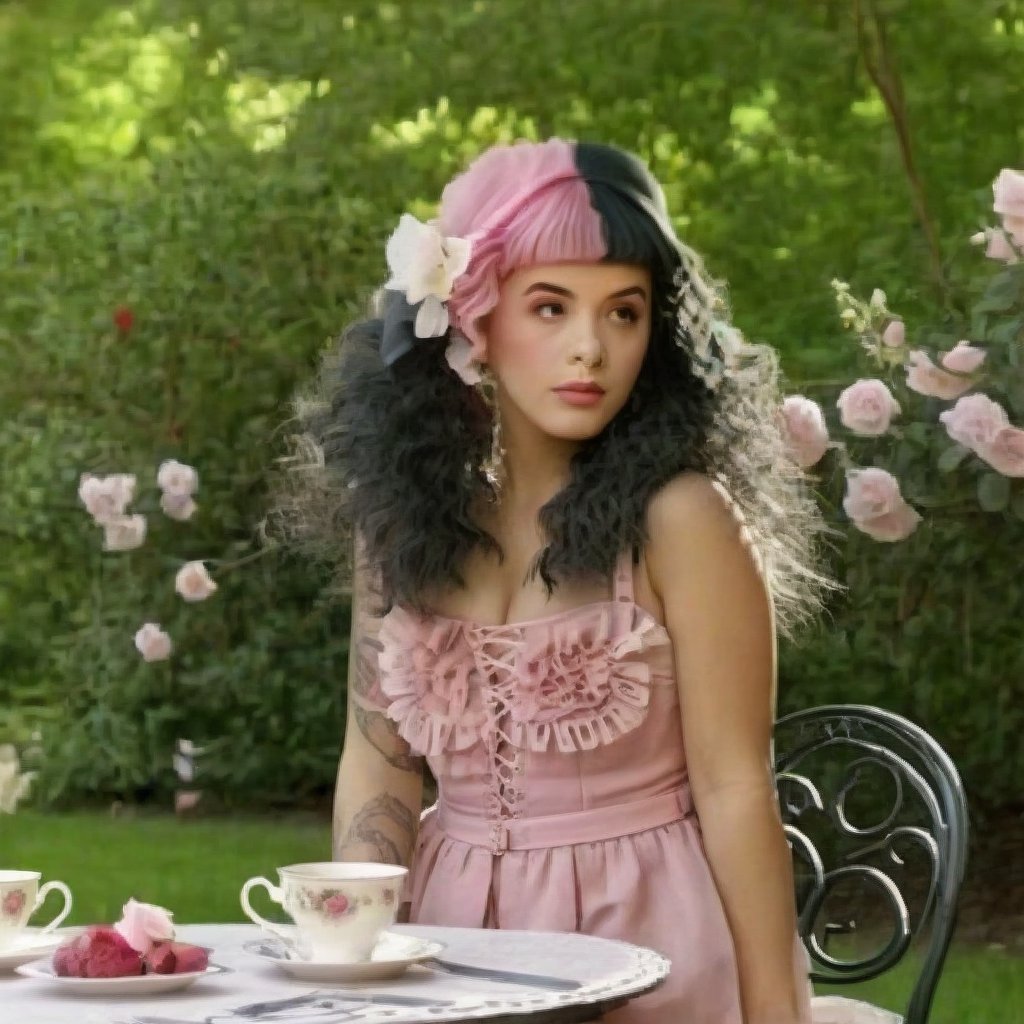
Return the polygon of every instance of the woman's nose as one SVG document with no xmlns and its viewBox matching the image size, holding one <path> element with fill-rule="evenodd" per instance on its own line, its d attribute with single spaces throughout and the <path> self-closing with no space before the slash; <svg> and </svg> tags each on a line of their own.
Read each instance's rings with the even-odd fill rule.
<svg viewBox="0 0 1024 1024">
<path fill-rule="evenodd" d="M 572 362 L 580 362 L 587 366 L 599 366 L 603 359 L 603 345 L 595 326 L 588 320 L 575 324 L 571 348 Z"/>
</svg>

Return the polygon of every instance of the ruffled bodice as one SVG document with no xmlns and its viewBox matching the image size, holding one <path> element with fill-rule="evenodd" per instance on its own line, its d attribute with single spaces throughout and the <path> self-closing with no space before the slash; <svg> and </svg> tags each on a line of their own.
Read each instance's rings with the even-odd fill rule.
<svg viewBox="0 0 1024 1024">
<path fill-rule="evenodd" d="M 507 715 L 508 740 L 517 747 L 543 752 L 556 749 L 564 753 L 582 752 L 613 741 L 640 726 L 649 705 L 651 687 L 658 682 L 672 682 L 669 639 L 665 629 L 635 603 L 614 601 L 600 602 L 551 617 L 505 626 L 480 625 L 458 619 L 419 615 L 397 606 L 384 620 L 381 631 L 380 688 L 389 702 L 388 712 L 413 750 L 432 757 L 484 742 L 502 727 L 500 717 Z"/>
</svg>

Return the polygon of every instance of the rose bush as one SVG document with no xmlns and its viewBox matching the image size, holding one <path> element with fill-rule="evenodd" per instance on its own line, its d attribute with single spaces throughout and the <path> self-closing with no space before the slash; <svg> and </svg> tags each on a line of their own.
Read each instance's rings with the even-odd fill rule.
<svg viewBox="0 0 1024 1024">
<path fill-rule="evenodd" d="M 1024 173 L 1006 170 L 995 180 L 993 209 L 1003 220 L 970 239 L 985 246 L 984 255 L 960 241 L 969 270 L 931 323 L 921 315 L 910 321 L 893 312 L 883 289 L 862 300 L 845 281 L 832 282 L 842 324 L 859 342 L 853 384 L 838 391 L 788 396 L 782 409 L 794 458 L 808 468 L 827 514 L 840 531 L 838 574 L 848 587 L 828 624 L 797 658 L 785 654 L 784 671 L 812 675 L 817 658 L 830 674 L 847 664 L 859 700 L 893 708 L 932 728 L 955 757 L 972 791 L 992 803 L 1012 792 L 1024 762 L 1017 736 L 1024 725 L 1021 702 L 1024 661 L 1016 625 L 1024 611 L 1015 575 L 1024 528 L 1024 268 Z M 813 692 L 814 701 L 849 700 L 849 692 L 837 686 Z M 799 682 L 788 694 L 792 706 L 798 706 L 812 684 Z M 811 455 L 805 457 L 807 422 L 818 423 Z M 801 409 L 799 419 L 786 409 Z"/>
</svg>

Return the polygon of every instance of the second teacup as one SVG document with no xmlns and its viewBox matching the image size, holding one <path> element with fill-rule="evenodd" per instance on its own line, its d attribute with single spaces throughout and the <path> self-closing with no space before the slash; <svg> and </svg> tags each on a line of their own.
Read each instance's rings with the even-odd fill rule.
<svg viewBox="0 0 1024 1024">
<path fill-rule="evenodd" d="M 25 929 L 30 917 L 40 908 L 49 892 L 55 890 L 61 892 L 64 898 L 64 906 L 54 919 L 41 929 L 40 934 L 46 934 L 56 929 L 69 914 L 72 904 L 72 893 L 62 881 L 49 881 L 40 886 L 41 873 L 36 871 L 0 869 L 0 951 L 16 944 Z"/>
<path fill-rule="evenodd" d="M 365 862 L 318 862 L 278 867 L 279 886 L 261 876 L 248 879 L 239 894 L 243 910 L 252 921 L 293 945 L 294 937 L 281 927 L 260 916 L 250 905 L 249 894 L 254 887 L 265 887 L 272 900 L 280 905 L 295 923 L 302 949 L 312 960 L 343 963 L 367 960 L 384 930 L 394 923 L 397 914 L 401 889 L 408 871 L 400 865 Z"/>
</svg>

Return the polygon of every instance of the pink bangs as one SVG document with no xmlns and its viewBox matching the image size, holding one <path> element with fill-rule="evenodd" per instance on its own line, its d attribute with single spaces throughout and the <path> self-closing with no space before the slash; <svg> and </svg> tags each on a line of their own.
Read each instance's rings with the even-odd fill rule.
<svg viewBox="0 0 1024 1024">
<path fill-rule="evenodd" d="M 496 305 L 502 280 L 515 270 L 532 265 L 563 262 L 597 262 L 607 254 L 601 219 L 591 204 L 588 186 L 577 174 L 572 144 L 556 138 L 542 143 L 523 143 L 490 149 L 447 186 L 441 198 L 440 227 L 445 235 L 473 238 L 473 250 L 468 271 L 457 280 L 449 305 L 455 324 L 471 342 L 476 360 L 484 358 L 484 342 L 478 323 Z"/>
</svg>

